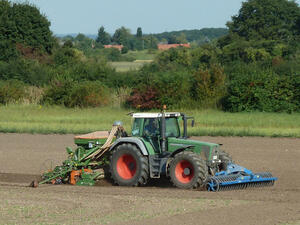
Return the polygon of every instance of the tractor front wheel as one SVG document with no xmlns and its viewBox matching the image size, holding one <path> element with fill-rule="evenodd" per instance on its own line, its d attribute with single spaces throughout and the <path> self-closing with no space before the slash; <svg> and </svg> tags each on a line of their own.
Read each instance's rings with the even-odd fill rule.
<svg viewBox="0 0 300 225">
<path fill-rule="evenodd" d="M 203 187 L 207 178 L 208 174 L 208 171 L 207 166 L 205 161 L 201 159 L 199 155 L 195 153 L 191 152 L 182 152 L 178 154 L 177 154 L 170 164 L 169 173 L 171 181 L 176 187 L 186 189 L 190 189 L 194 188 Z"/>
<path fill-rule="evenodd" d="M 140 151 L 136 146 L 132 144 L 126 143 L 127 144 L 122 144 L 116 147 L 113 151 L 111 155 L 110 162 L 110 171 L 111 177 L 115 183 L 121 186 L 133 186 L 144 185 L 147 183 L 149 175 L 149 170 L 148 161 L 147 157 L 143 156 Z"/>
<path fill-rule="evenodd" d="M 232 157 L 226 152 L 221 150 L 219 152 L 219 159 L 221 160 L 221 164 L 219 165 L 219 169 L 220 171 L 227 170 L 227 165 L 231 163 L 233 163 Z"/>
</svg>

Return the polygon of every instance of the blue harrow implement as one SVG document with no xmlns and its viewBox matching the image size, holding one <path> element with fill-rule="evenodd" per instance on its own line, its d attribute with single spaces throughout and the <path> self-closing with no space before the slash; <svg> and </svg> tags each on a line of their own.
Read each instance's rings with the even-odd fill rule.
<svg viewBox="0 0 300 225">
<path fill-rule="evenodd" d="M 270 186 L 274 185 L 274 182 L 279 178 L 271 176 L 273 175 L 268 172 L 254 173 L 250 170 L 235 164 L 229 164 L 226 171 L 222 171 L 217 173 L 213 176 L 209 177 L 207 184 L 208 191 L 215 191 L 213 192 L 224 190 L 242 189 L 254 187 Z"/>
</svg>

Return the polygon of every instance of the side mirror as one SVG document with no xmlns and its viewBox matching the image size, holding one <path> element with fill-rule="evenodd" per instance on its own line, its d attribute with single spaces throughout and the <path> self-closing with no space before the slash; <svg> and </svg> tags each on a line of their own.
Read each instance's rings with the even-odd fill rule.
<svg viewBox="0 0 300 225">
<path fill-rule="evenodd" d="M 191 126 L 194 127 L 195 125 L 195 123 L 194 118 L 191 123 Z"/>
</svg>

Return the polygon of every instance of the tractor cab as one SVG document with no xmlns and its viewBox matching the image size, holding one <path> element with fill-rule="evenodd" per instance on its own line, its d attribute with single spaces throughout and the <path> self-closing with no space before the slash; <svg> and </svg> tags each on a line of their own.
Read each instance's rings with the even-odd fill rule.
<svg viewBox="0 0 300 225">
<path fill-rule="evenodd" d="M 221 163 L 219 153 L 219 144 L 212 143 L 189 139 L 187 133 L 187 128 L 188 120 L 192 118 L 192 127 L 194 123 L 193 117 L 189 117 L 182 113 L 176 112 L 164 112 L 160 113 L 136 113 L 132 114 L 133 120 L 131 134 L 132 138 L 136 138 L 141 140 L 145 146 L 151 158 L 159 159 L 172 157 L 181 152 L 186 151 L 191 151 L 197 154 L 201 155 L 202 159 L 206 161 L 210 168 L 216 171 Z"/>
<path fill-rule="evenodd" d="M 193 117 L 187 117 L 183 114 L 178 112 L 169 112 L 165 113 L 136 113 L 132 114 L 133 119 L 131 135 L 135 137 L 160 137 L 164 136 L 166 137 L 187 138 L 187 119 L 191 119 Z M 180 126 L 180 121 L 183 121 L 183 126 Z M 181 131 L 180 127 L 183 127 L 183 131 Z"/>
<path fill-rule="evenodd" d="M 142 139 L 145 144 L 148 145 L 148 149 L 150 148 L 151 154 L 160 154 L 166 151 L 166 141 L 168 137 L 180 137 L 180 130 L 178 120 L 180 117 L 180 113 L 134 113 L 133 115 L 132 113 L 133 121 L 131 135 L 134 137 L 138 137 Z M 164 122 L 162 121 L 164 116 Z M 165 130 L 163 131 L 164 126 Z M 164 146 L 164 149 L 161 147 Z"/>
<path fill-rule="evenodd" d="M 137 137 L 156 137 L 161 136 L 162 132 L 162 114 L 160 113 L 136 113 L 132 115 L 133 119 L 132 130 L 131 135 Z M 165 118 L 166 128 L 168 128 L 168 130 L 166 130 L 166 136 L 180 137 L 180 129 L 178 120 L 180 120 L 180 113 L 165 113 Z"/>
</svg>

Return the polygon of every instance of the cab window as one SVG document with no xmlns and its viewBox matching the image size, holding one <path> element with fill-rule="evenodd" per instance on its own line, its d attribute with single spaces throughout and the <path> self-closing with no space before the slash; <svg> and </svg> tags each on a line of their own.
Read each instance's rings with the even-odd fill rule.
<svg viewBox="0 0 300 225">
<path fill-rule="evenodd" d="M 160 132 L 159 124 L 159 120 L 156 118 L 145 118 L 144 125 L 144 135 L 147 136 L 158 136 Z"/>
<path fill-rule="evenodd" d="M 180 135 L 180 133 L 178 125 L 177 118 L 166 118 L 166 137 L 179 137 Z"/>
<path fill-rule="evenodd" d="M 140 128 L 142 124 L 142 119 L 140 118 L 135 118 L 133 122 L 132 129 L 132 136 L 139 136 L 140 132 Z"/>
</svg>

